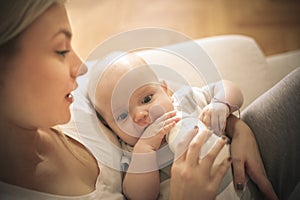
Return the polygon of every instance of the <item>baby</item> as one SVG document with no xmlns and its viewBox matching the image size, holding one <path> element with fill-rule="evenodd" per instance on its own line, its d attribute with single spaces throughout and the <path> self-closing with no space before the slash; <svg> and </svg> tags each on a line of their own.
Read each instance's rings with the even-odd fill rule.
<svg viewBox="0 0 300 200">
<path fill-rule="evenodd" d="M 128 167 L 124 176 L 123 185 L 123 192 L 130 199 L 157 199 L 160 191 L 160 183 L 162 180 L 162 174 L 168 178 L 170 171 L 168 166 L 158 171 L 157 154 L 158 150 L 165 147 L 167 140 L 171 150 L 176 151 L 177 143 L 181 140 L 184 135 L 196 125 L 200 128 L 208 128 L 214 132 L 202 148 L 200 158 L 203 157 L 220 137 L 225 129 L 227 117 L 233 112 L 239 109 L 243 101 L 243 97 L 239 88 L 229 81 L 223 81 L 212 84 L 206 87 L 200 88 L 185 86 L 172 94 L 165 81 L 160 82 L 155 73 L 147 63 L 141 58 L 135 54 L 130 53 L 123 56 L 115 62 L 106 67 L 97 85 L 94 100 L 98 118 L 120 138 L 122 147 L 131 152 L 132 150 L 132 155 L 128 159 Z M 241 194 L 236 193 L 233 186 L 231 170 L 229 170 L 224 179 L 219 189 L 218 198 L 231 199 L 240 199 Z M 230 156 L 228 144 L 221 152 L 217 158 L 215 164 Z M 246 188 L 243 193 L 243 199 L 247 199 Z"/>
</svg>

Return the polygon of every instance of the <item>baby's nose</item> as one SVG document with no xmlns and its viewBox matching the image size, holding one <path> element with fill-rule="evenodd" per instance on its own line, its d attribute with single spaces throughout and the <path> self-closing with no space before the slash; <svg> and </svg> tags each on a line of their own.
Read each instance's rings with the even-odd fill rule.
<svg viewBox="0 0 300 200">
<path fill-rule="evenodd" d="M 149 114 L 147 110 L 137 110 L 134 115 L 133 118 L 134 122 L 140 126 L 144 126 L 148 125 L 149 122 L 150 124 Z"/>
</svg>

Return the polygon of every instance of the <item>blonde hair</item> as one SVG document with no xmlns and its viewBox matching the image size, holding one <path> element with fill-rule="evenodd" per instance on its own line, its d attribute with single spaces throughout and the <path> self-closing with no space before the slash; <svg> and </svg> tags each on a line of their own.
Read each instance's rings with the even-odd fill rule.
<svg viewBox="0 0 300 200">
<path fill-rule="evenodd" d="M 6 43 L 16 37 L 21 33 L 37 18 L 49 8 L 49 7 L 55 3 L 64 3 L 64 0 L 10 0 L 6 1 L 2 0 L 0 2 L 0 47 Z"/>
</svg>

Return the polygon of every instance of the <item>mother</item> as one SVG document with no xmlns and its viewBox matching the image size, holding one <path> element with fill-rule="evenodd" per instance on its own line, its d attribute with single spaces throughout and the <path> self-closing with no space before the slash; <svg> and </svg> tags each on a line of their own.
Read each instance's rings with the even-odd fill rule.
<svg viewBox="0 0 300 200">
<path fill-rule="evenodd" d="M 73 100 L 71 92 L 77 87 L 76 77 L 85 73 L 86 69 L 82 64 L 80 59 L 72 48 L 71 43 L 72 33 L 63 1 L 57 0 L 32 0 L 22 1 L 16 0 L 0 1 L 0 61 L 1 65 L 0 82 L 0 157 L 1 161 L 0 172 L 0 199 L 108 199 L 123 199 L 119 190 L 120 182 L 108 179 L 113 171 L 99 165 L 95 158 L 81 142 L 65 135 L 53 127 L 70 121 L 70 112 L 69 107 Z M 198 134 L 193 130 L 194 137 L 185 153 L 173 164 L 170 195 L 172 199 L 197 199 L 201 197 L 205 199 L 213 199 L 216 193 L 216 189 L 231 162 L 226 159 L 212 174 L 211 164 L 224 143 L 221 141 L 215 145 L 214 150 L 208 158 L 198 162 L 198 153 L 205 134 Z M 263 167 L 253 135 L 246 125 L 242 121 L 230 120 L 227 127 L 232 127 L 231 134 L 233 138 L 233 164 L 235 168 L 235 179 L 238 189 L 242 189 L 244 182 L 244 166 L 261 189 L 268 197 L 273 198 L 274 194 Z M 106 189 L 108 184 L 114 184 L 113 191 Z M 249 146 L 246 153 L 241 144 Z M 183 168 L 188 169 L 182 173 Z"/>
</svg>

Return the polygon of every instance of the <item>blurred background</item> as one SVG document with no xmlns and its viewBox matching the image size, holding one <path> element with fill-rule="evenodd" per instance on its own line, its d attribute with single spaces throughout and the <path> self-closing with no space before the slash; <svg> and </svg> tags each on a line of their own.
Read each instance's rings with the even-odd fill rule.
<svg viewBox="0 0 300 200">
<path fill-rule="evenodd" d="M 90 52 L 100 43 L 112 36 L 119 33 L 137 28 L 148 27 L 158 27 L 170 29 L 177 31 L 192 39 L 198 39 L 206 37 L 227 34 L 243 34 L 254 38 L 266 56 L 293 50 L 300 49 L 300 0 L 150 0 L 68 0 L 66 5 L 69 13 L 74 34 L 73 43 L 74 47 L 82 58 L 86 58 Z"/>
</svg>

